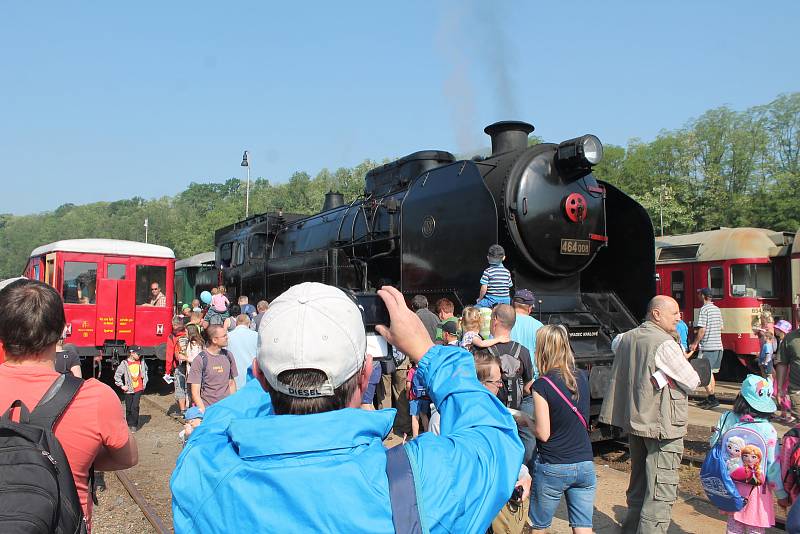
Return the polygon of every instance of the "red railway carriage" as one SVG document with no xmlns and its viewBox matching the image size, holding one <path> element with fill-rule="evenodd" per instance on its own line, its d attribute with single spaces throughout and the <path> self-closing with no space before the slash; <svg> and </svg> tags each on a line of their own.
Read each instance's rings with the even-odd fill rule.
<svg viewBox="0 0 800 534">
<path fill-rule="evenodd" d="M 45 282 L 57 289 L 62 296 L 67 321 L 66 342 L 74 344 L 82 356 L 102 355 L 113 360 L 122 356 L 130 345 L 140 345 L 144 357 L 165 359 L 167 338 L 171 331 L 171 321 L 174 311 L 174 252 L 167 247 L 137 242 L 106 239 L 76 239 L 59 241 L 41 246 L 32 251 L 24 273 L 27 277 Z"/>
<path fill-rule="evenodd" d="M 674 297 L 678 302 L 686 322 L 691 328 L 701 307 L 696 292 L 703 287 L 710 288 L 714 302 L 721 310 L 723 321 L 722 339 L 725 352 L 724 367 L 737 359 L 746 366 L 759 351 L 759 341 L 752 328 L 759 325 L 761 310 L 770 310 L 777 319 L 792 319 L 793 295 L 798 294 L 798 281 L 792 282 L 791 269 L 791 252 L 795 238 L 794 234 L 757 228 L 723 228 L 711 231 L 656 238 L 656 256 L 658 280 L 657 293 Z"/>
</svg>

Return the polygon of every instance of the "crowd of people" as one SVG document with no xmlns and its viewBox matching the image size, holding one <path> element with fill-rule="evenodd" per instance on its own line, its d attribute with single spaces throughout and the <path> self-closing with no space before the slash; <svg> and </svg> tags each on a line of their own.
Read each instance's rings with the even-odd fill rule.
<svg viewBox="0 0 800 534">
<path fill-rule="evenodd" d="M 527 288 L 512 289 L 502 246 L 490 247 L 477 302 L 456 314 L 455 303 L 444 297 L 431 305 L 423 294 L 407 300 L 396 288 L 386 286 L 377 291 L 389 313 L 390 322 L 374 329 L 394 349 L 387 355 L 371 355 L 362 310 L 344 290 L 318 283 L 299 283 L 269 303 L 250 304 L 244 295 L 231 302 L 222 287 L 204 293 L 173 318 L 163 380 L 174 386 L 175 416 L 185 420 L 180 437 L 185 443 L 171 479 L 175 532 L 266 531 L 387 532 L 543 532 L 550 528 L 562 497 L 566 500 L 569 525 L 575 534 L 592 533 L 597 480 L 592 454 L 589 376 L 576 363 L 567 326 L 537 321 L 537 297 Z M 46 422 L 70 467 L 77 497 L 74 510 L 52 515 L 59 521 L 77 514 L 91 530 L 93 470 L 125 469 L 136 464 L 139 400 L 148 385 L 148 368 L 135 345 L 115 370 L 114 383 L 124 398 L 124 412 L 113 389 L 94 379 L 81 380 L 60 342 L 65 324 L 62 300 L 53 288 L 37 281 L 19 280 L 1 290 L 0 337 L 7 359 L 0 367 L 0 407 L 10 407 L 0 422 L 0 441 L 13 430 L 21 441 L 29 424 Z M 689 394 L 706 385 L 705 408 L 717 406 L 713 376 L 720 368 L 722 318 L 707 289 L 699 291 L 702 305 L 692 341 L 684 331 L 677 301 L 664 295 L 651 299 L 642 325 L 616 337 L 611 347 L 615 354 L 599 420 L 628 434 L 631 468 L 623 533 L 667 533 L 678 488 L 678 473 L 688 421 Z M 791 422 L 800 404 L 800 333 L 765 313 L 756 331 L 762 343 L 761 375 L 747 376 L 732 409 L 721 415 L 710 444 L 727 448 L 726 471 L 746 501 L 739 510 L 729 511 L 728 533 L 761 532 L 775 522 L 773 495 L 786 507 L 800 492 L 786 476 L 794 459 L 782 448 L 771 419 Z M 763 441 L 762 449 L 741 436 L 745 430 Z M 387 449 L 383 443 L 393 432 L 399 445 Z M 0 500 L 0 525 L 9 516 Z M 54 500 L 64 510 L 70 499 Z"/>
</svg>

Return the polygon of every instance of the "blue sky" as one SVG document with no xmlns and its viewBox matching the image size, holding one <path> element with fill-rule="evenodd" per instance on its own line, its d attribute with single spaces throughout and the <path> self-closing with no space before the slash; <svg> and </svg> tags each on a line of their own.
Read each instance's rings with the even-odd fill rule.
<svg viewBox="0 0 800 534">
<path fill-rule="evenodd" d="M 554 142 L 592 132 L 606 143 L 625 144 L 631 138 L 652 139 L 661 130 L 677 128 L 711 108 L 726 104 L 737 110 L 769 102 L 780 93 L 800 91 L 796 36 L 800 21 L 800 1 L 774 1 L 755 9 L 753 3 L 740 1 L 604 2 L 456 2 L 437 2 L 105 2 L 0 2 L 0 180 L 6 193 L 0 197 L 0 213 L 24 214 L 54 209 L 61 204 L 173 195 L 192 183 L 244 177 L 240 164 L 243 148 L 251 151 L 253 176 L 282 182 L 299 169 L 314 175 L 323 167 L 354 166 L 366 158 L 398 157 L 423 148 L 465 153 L 490 144 L 482 129 L 492 121 L 515 118 L 533 123 L 539 136 Z"/>
</svg>

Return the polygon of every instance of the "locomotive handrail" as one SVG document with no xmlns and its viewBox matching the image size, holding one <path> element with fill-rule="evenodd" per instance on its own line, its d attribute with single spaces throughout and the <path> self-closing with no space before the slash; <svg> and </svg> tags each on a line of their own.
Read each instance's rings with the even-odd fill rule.
<svg viewBox="0 0 800 534">
<path fill-rule="evenodd" d="M 337 237 L 336 241 L 341 243 L 341 231 L 347 216 L 350 210 L 355 204 L 357 202 L 363 197 L 358 195 L 347 207 L 340 221 L 340 224 L 337 233 Z M 352 240 L 352 235 L 351 238 Z"/>
</svg>

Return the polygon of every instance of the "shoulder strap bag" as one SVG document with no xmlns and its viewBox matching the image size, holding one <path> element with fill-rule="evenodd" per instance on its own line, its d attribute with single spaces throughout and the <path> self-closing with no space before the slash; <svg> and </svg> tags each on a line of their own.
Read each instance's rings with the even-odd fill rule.
<svg viewBox="0 0 800 534">
<path fill-rule="evenodd" d="M 578 409 L 563 393 L 552 381 L 549 377 L 545 376 L 541 376 L 551 387 L 564 401 L 577 416 L 580 420 L 583 425 L 588 431 L 588 427 L 587 423 L 585 419 Z"/>
</svg>

